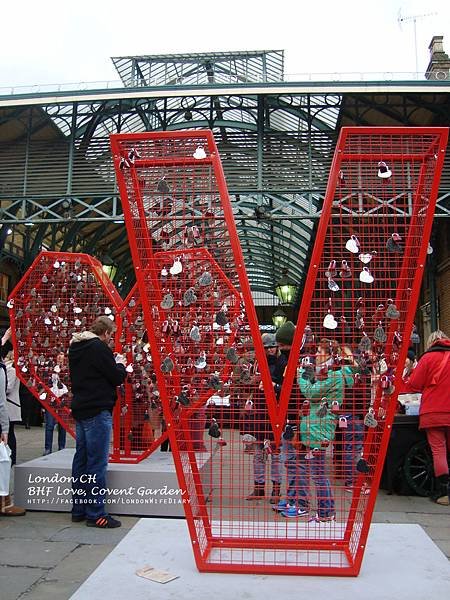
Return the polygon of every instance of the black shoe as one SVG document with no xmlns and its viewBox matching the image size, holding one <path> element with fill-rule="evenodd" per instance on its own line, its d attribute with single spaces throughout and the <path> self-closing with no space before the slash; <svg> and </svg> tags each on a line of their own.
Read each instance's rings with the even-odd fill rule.
<svg viewBox="0 0 450 600">
<path fill-rule="evenodd" d="M 117 528 L 121 526 L 121 522 L 115 519 L 111 515 L 106 515 L 95 520 L 88 519 L 85 524 L 89 527 L 106 528 Z"/>
<path fill-rule="evenodd" d="M 72 514 L 71 520 L 76 523 L 77 522 L 82 522 L 86 520 L 86 516 L 84 515 L 78 515 Z"/>
</svg>

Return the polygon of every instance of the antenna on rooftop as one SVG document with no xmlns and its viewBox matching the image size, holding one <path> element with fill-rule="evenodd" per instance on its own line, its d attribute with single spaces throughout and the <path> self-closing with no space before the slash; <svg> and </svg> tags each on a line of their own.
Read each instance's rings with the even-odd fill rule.
<svg viewBox="0 0 450 600">
<path fill-rule="evenodd" d="M 401 30 L 402 28 L 403 23 L 413 22 L 414 38 L 415 54 L 416 76 L 419 72 L 418 61 L 417 38 L 417 31 L 416 24 L 418 19 L 422 19 L 428 17 L 437 15 L 437 12 L 433 12 L 422 14 L 417 15 L 403 16 L 401 12 L 401 7 L 398 13 L 398 23 Z"/>
</svg>

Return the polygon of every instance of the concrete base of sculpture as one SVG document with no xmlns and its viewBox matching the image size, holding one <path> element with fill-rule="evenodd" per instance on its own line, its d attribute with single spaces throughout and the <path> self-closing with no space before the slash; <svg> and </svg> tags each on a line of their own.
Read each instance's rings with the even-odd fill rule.
<svg viewBox="0 0 450 600">
<path fill-rule="evenodd" d="M 199 573 L 195 565 L 186 522 L 181 520 L 141 519 L 70 599 L 83 600 L 101 595 L 109 600 L 122 600 L 126 596 L 138 600 L 152 598 L 164 599 L 203 600 L 217 598 L 224 600 L 273 598 L 278 599 L 302 597 L 307 598 L 331 598 L 335 600 L 348 600 L 353 597 L 362 600 L 424 600 L 450 598 L 450 562 L 419 525 L 409 524 L 372 524 L 361 572 L 358 577 L 309 577 L 207 573 Z M 135 575 L 137 571 L 145 566 L 167 571 L 179 577 L 163 585 Z"/>
<path fill-rule="evenodd" d="M 110 463 L 108 469 L 108 511 L 114 514 L 149 516 L 184 517 L 183 502 L 187 501 L 183 496 L 178 485 L 172 454 L 156 450 L 153 454 L 138 464 L 126 464 Z M 71 511 L 71 465 L 75 449 L 65 449 L 15 466 L 15 504 L 28 510 L 51 511 Z M 208 483 L 210 469 L 207 468 L 211 457 L 210 453 L 198 453 L 197 459 L 203 484 L 207 493 L 209 489 Z"/>
</svg>

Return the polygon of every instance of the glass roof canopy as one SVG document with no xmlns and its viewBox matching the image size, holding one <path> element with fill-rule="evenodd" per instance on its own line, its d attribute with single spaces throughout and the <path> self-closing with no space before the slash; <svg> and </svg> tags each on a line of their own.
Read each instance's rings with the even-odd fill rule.
<svg viewBox="0 0 450 600">
<path fill-rule="evenodd" d="M 374 90 L 346 91 L 330 82 L 322 88 L 302 86 L 302 91 L 283 91 L 283 51 L 266 51 L 113 58 L 124 84 L 123 93 L 95 92 L 91 98 L 75 93 L 65 101 L 33 97 L 29 107 L 20 100 L 8 110 L 0 108 L 0 199 L 5 222 L 34 223 L 40 227 L 25 228 L 35 247 L 42 243 L 50 247 L 85 251 L 95 255 L 100 243 L 108 246 L 108 252 L 119 265 L 118 278 L 133 282 L 133 272 L 111 158 L 109 139 L 110 133 L 205 128 L 212 129 L 219 148 L 251 286 L 254 292 L 271 294 L 285 267 L 291 277 L 301 284 L 304 277 L 316 223 L 320 213 L 337 134 L 341 125 L 438 125 L 448 121 L 448 96 L 442 93 L 403 93 Z M 449 215 L 448 175 L 444 175 L 442 200 L 439 205 L 440 215 Z M 24 134 L 24 122 L 29 127 Z"/>
<path fill-rule="evenodd" d="M 125 87 L 182 85 L 197 85 L 211 83 L 238 83 L 278 82 L 283 81 L 284 71 L 284 50 L 263 50 L 261 51 L 221 52 L 204 53 L 156 55 L 117 57 L 112 58 L 113 63 Z"/>
</svg>

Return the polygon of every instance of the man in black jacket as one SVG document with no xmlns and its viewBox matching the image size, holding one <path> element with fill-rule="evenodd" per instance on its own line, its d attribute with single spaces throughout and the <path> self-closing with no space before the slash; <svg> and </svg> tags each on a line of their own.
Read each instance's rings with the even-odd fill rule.
<svg viewBox="0 0 450 600">
<path fill-rule="evenodd" d="M 76 450 L 72 464 L 73 495 L 72 521 L 80 522 L 86 519 L 88 527 L 111 528 L 120 527 L 121 523 L 106 513 L 105 506 L 106 475 L 112 426 L 112 413 L 117 397 L 116 389 L 126 378 L 125 360 L 120 354 L 115 357 L 108 344 L 115 327 L 114 322 L 105 316 L 96 319 L 89 331 L 74 334 L 69 347 L 69 367 L 73 398 L 71 407 L 73 416 L 76 422 Z"/>
</svg>

